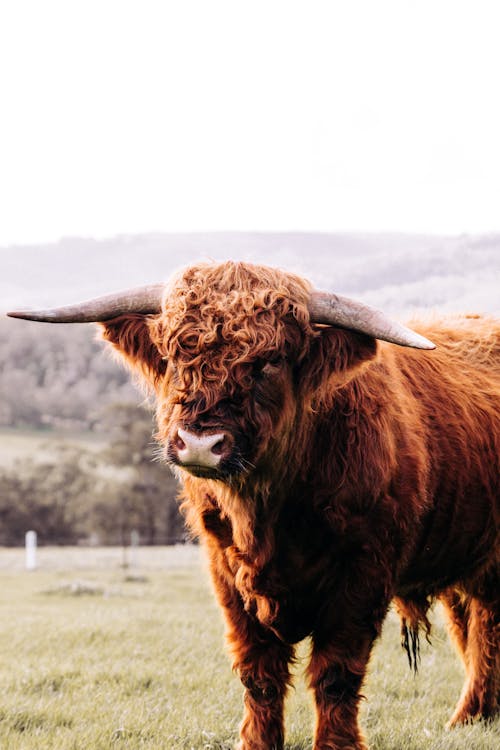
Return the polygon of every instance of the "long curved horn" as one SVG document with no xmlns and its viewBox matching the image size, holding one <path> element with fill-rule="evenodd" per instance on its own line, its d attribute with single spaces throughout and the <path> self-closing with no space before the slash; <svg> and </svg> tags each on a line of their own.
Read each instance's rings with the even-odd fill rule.
<svg viewBox="0 0 500 750">
<path fill-rule="evenodd" d="M 152 314 L 160 312 L 161 308 L 161 302 L 164 289 L 164 284 L 157 284 L 138 287 L 107 295 L 76 304 L 57 308 L 33 311 L 18 311 L 8 312 L 7 316 L 40 322 L 61 323 L 71 323 L 102 322 L 129 313 Z"/>
<path fill-rule="evenodd" d="M 436 349 L 435 345 L 429 340 L 386 316 L 383 312 L 364 304 L 342 296 L 313 290 L 309 304 L 310 320 L 315 323 L 328 324 L 363 333 L 398 345 L 424 349 Z"/>
</svg>

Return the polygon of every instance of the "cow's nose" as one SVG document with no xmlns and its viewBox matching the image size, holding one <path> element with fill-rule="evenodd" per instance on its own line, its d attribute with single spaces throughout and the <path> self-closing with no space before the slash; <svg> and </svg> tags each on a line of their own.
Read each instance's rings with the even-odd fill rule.
<svg viewBox="0 0 500 750">
<path fill-rule="evenodd" d="M 178 459 L 182 466 L 198 466 L 212 468 L 216 468 L 220 463 L 223 457 L 230 452 L 230 440 L 228 434 L 224 432 L 194 433 L 179 427 L 173 442 Z"/>
</svg>

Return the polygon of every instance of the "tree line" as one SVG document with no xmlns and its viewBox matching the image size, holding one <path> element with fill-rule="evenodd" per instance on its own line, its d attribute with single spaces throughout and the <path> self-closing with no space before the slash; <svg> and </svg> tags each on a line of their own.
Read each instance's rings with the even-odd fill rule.
<svg viewBox="0 0 500 750">
<path fill-rule="evenodd" d="M 117 364 L 97 339 L 95 326 L 70 325 L 53 326 L 6 319 L 0 321 L 0 426 L 44 428 L 65 427 L 75 429 L 95 429 L 104 408 L 115 402 L 138 402 L 137 392 L 131 384 L 129 374 Z"/>
<path fill-rule="evenodd" d="M 166 466 L 155 458 L 154 425 L 151 412 L 137 404 L 142 399 L 131 384 L 129 374 L 104 352 L 91 326 L 43 326 L 15 321 L 0 321 L 0 426 L 4 428 L 27 428 L 39 431 L 40 439 L 55 428 L 99 436 L 99 450 L 84 442 L 52 441 L 41 454 L 23 456 L 12 463 L 0 462 L 0 545 L 22 544 L 26 530 L 36 529 L 41 543 L 79 543 L 126 544 L 132 531 L 138 531 L 141 543 L 152 544 L 182 542 L 185 538 L 184 524 L 178 510 L 176 481 Z"/>
</svg>

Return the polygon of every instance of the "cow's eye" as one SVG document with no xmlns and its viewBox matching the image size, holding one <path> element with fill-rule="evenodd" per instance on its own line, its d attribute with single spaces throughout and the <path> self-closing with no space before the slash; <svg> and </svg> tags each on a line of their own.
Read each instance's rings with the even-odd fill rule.
<svg viewBox="0 0 500 750">
<path fill-rule="evenodd" d="M 271 377 L 279 372 L 279 370 L 284 360 L 285 359 L 281 356 L 278 355 L 270 359 L 262 360 L 259 364 L 259 374 L 263 376 L 267 376 Z"/>
</svg>

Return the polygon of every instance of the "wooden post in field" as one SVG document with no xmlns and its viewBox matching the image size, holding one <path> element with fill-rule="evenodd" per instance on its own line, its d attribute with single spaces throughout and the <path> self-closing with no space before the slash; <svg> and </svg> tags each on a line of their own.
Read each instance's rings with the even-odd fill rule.
<svg viewBox="0 0 500 750">
<path fill-rule="evenodd" d="M 37 565 L 36 554 L 37 556 L 37 535 L 35 531 L 31 530 L 26 532 L 25 539 L 25 548 L 26 552 L 25 557 L 25 564 L 27 570 L 32 570 L 36 569 Z"/>
</svg>

